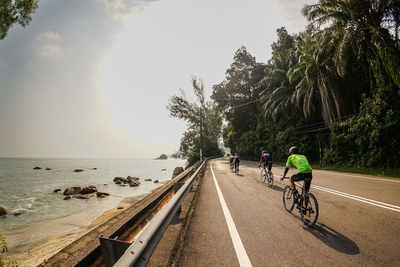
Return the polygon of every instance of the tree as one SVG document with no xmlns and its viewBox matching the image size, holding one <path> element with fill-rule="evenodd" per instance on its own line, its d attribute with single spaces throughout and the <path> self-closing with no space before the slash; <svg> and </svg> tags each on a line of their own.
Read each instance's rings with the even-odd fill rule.
<svg viewBox="0 0 400 267">
<path fill-rule="evenodd" d="M 358 64 L 352 64 L 348 72 L 352 75 L 344 78 L 337 73 L 332 56 L 334 49 L 327 47 L 321 48 L 319 44 L 319 37 L 313 36 L 311 31 L 307 31 L 300 34 L 296 40 L 296 52 L 298 60 L 297 64 L 290 68 L 286 74 L 291 84 L 295 86 L 295 90 L 292 96 L 292 100 L 297 106 L 301 108 L 305 117 L 318 120 L 323 119 L 327 125 L 335 121 L 340 120 L 351 114 L 358 112 L 362 88 L 368 87 L 368 83 L 362 83 L 354 84 L 353 80 L 359 77 L 358 81 L 363 81 L 362 77 L 366 70 Z"/>
<path fill-rule="evenodd" d="M 315 49 L 314 58 L 325 58 L 331 54 L 338 75 L 350 83 L 345 83 L 346 89 L 350 89 L 353 96 L 363 97 L 359 116 L 337 124 L 332 129 L 329 148 L 324 159 L 331 164 L 347 164 L 360 167 L 379 167 L 394 168 L 399 166 L 397 160 L 399 153 L 396 148 L 400 145 L 394 136 L 400 129 L 399 117 L 400 113 L 400 53 L 398 39 L 398 33 L 400 1 L 384 0 L 379 1 L 371 0 L 338 0 L 332 1 L 322 0 L 317 4 L 304 7 L 303 12 L 310 22 L 309 28 L 313 33 L 313 39 L 318 45 L 319 49 Z M 357 72 L 368 78 L 368 86 L 358 83 Z M 340 108 L 344 107 L 344 103 L 338 102 Z"/>
<path fill-rule="evenodd" d="M 260 81 L 264 76 L 264 71 L 265 65 L 256 62 L 255 58 L 247 51 L 246 47 L 243 46 L 236 51 L 234 57 L 234 61 L 226 71 L 225 79 L 220 83 L 213 86 L 213 92 L 211 97 L 216 103 L 218 108 L 223 114 L 228 124 L 223 131 L 223 137 L 225 145 L 230 148 L 232 152 L 236 152 L 239 147 L 241 136 L 256 128 L 258 123 L 258 118 L 260 111 L 258 102 L 261 89 Z M 245 151 L 239 151 L 243 157 L 248 153 Z"/>
<path fill-rule="evenodd" d="M 317 56 L 326 49 L 334 49 L 333 55 L 334 61 L 338 74 L 343 77 L 347 74 L 348 65 L 352 57 L 358 58 L 357 62 L 368 66 L 368 70 L 371 92 L 375 86 L 372 64 L 380 64 L 379 68 L 385 69 L 391 77 L 398 87 L 400 87 L 400 57 L 398 51 L 398 43 L 391 37 L 389 29 L 393 27 L 397 41 L 400 6 L 400 1 L 386 0 L 377 1 L 375 0 L 337 0 L 333 1 L 327 0 L 321 0 L 318 4 L 312 5 L 306 5 L 303 10 L 303 13 L 310 22 L 309 28 L 316 30 L 314 36 L 320 48 Z"/>
<path fill-rule="evenodd" d="M 31 22 L 32 18 L 31 16 L 38 7 L 38 0 L 2 0 L 0 3 L 0 39 L 2 40 L 6 37 L 9 30 L 13 25 L 17 23 L 23 27 L 27 26 Z"/>
<path fill-rule="evenodd" d="M 180 150 L 188 157 L 189 164 L 195 163 L 200 157 L 200 150 L 202 150 L 203 156 L 217 156 L 221 154 L 218 145 L 218 140 L 221 131 L 222 121 L 220 114 L 213 103 L 205 101 L 203 81 L 194 77 L 193 76 L 192 81 L 193 90 L 197 99 L 197 102 L 190 102 L 182 89 L 180 96 L 173 96 L 169 101 L 167 108 L 169 110 L 172 117 L 183 119 L 188 122 L 188 128 L 185 132 L 181 140 Z"/>
<path fill-rule="evenodd" d="M 234 61 L 226 72 L 226 76 L 223 82 L 213 86 L 213 92 L 211 97 L 217 104 L 218 108 L 222 111 L 229 123 L 233 125 L 236 131 L 244 132 L 254 128 L 257 124 L 257 115 L 259 111 L 256 104 L 250 105 L 242 105 L 251 102 L 258 101 L 261 88 L 259 82 L 263 76 L 264 65 L 256 62 L 255 58 L 247 50 L 243 45 L 241 48 L 237 50 L 234 56 Z M 239 105 L 241 109 L 236 109 Z"/>
<path fill-rule="evenodd" d="M 293 104 L 292 96 L 295 91 L 294 86 L 289 81 L 287 77 L 287 73 L 292 66 L 296 64 L 297 60 L 294 51 L 294 38 L 290 35 L 288 33 L 285 28 L 277 29 L 278 40 L 272 44 L 272 56 L 267 65 L 264 71 L 265 75 L 260 84 L 264 87 L 260 94 L 266 117 L 276 121 L 280 118 L 290 116 L 295 109 Z"/>
</svg>

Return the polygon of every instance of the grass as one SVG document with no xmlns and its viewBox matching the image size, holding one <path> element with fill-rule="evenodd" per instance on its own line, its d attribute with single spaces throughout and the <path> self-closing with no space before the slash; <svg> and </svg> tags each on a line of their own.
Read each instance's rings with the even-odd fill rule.
<svg viewBox="0 0 400 267">
<path fill-rule="evenodd" d="M 400 169 L 381 169 L 363 168 L 353 167 L 333 166 L 325 166 L 323 165 L 321 166 L 317 164 L 311 164 L 312 169 L 324 170 L 328 170 L 340 172 L 344 172 L 362 174 L 373 175 L 378 176 L 391 177 L 400 178 Z"/>
<path fill-rule="evenodd" d="M 336 166 L 332 166 L 324 165 L 320 166 L 319 164 L 311 164 L 311 167 L 316 170 L 326 170 L 331 171 L 344 172 L 358 174 L 374 175 L 375 176 L 389 177 L 400 178 L 400 169 L 380 169 L 364 168 L 354 167 Z M 274 162 L 274 165 L 280 165 L 285 166 L 286 162 Z"/>
</svg>

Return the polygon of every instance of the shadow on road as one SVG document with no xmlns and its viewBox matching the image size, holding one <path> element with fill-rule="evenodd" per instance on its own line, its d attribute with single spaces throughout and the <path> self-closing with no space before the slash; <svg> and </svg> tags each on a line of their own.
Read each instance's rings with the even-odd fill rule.
<svg viewBox="0 0 400 267">
<path fill-rule="evenodd" d="M 318 223 L 312 228 L 304 227 L 305 230 L 309 232 L 327 245 L 332 248 L 339 252 L 351 255 L 359 254 L 360 252 L 358 245 L 355 242 L 326 225 Z"/>
<path fill-rule="evenodd" d="M 239 173 L 239 174 L 236 175 L 242 177 L 245 175 Z"/>
<path fill-rule="evenodd" d="M 274 185 L 271 187 L 268 188 L 275 190 L 276 191 L 282 192 L 283 190 L 284 189 L 278 186 Z"/>
</svg>

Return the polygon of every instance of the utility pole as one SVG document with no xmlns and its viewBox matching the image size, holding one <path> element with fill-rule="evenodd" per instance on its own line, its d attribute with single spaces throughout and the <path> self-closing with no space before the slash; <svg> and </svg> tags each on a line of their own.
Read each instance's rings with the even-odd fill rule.
<svg viewBox="0 0 400 267">
<path fill-rule="evenodd" d="M 200 163 L 202 160 L 203 145 L 202 134 L 202 119 L 203 121 L 202 116 L 202 107 L 200 107 Z"/>
</svg>

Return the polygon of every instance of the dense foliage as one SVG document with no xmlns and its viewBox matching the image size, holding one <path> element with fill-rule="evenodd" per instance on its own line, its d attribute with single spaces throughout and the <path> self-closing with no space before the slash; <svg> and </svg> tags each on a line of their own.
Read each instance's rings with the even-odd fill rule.
<svg viewBox="0 0 400 267">
<path fill-rule="evenodd" d="M 310 161 L 334 165 L 381 168 L 399 168 L 400 146 L 398 135 L 400 128 L 400 43 L 398 38 L 400 17 L 400 1 L 392 0 L 320 0 L 317 4 L 304 6 L 303 13 L 309 21 L 307 29 L 303 32 L 290 36 L 284 27 L 277 30 L 278 40 L 272 44 L 272 57 L 267 63 L 257 63 L 244 46 L 234 54 L 234 61 L 227 71 L 224 81 L 214 86 L 212 97 L 225 118 L 227 124 L 223 131 L 224 144 L 245 158 L 256 159 L 262 149 L 266 149 L 279 161 L 285 160 L 288 148 L 293 145 L 299 146 L 302 153 L 306 155 Z"/>
<path fill-rule="evenodd" d="M 9 30 L 13 25 L 17 23 L 24 27 L 30 23 L 32 19 L 31 16 L 33 12 L 37 9 L 38 5 L 38 0 L 0 0 L 0 40 L 2 40 L 6 37 Z"/>
</svg>

